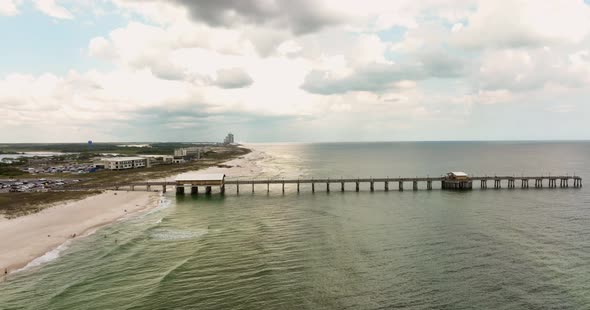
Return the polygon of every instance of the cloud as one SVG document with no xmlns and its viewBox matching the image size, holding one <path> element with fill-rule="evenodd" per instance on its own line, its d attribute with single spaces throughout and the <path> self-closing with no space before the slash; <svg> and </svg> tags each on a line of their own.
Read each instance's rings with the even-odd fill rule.
<svg viewBox="0 0 590 310">
<path fill-rule="evenodd" d="M 18 7 L 22 4 L 22 0 L 0 0 L 0 15 L 7 16 L 14 16 L 19 14 L 20 13 Z"/>
<path fill-rule="evenodd" d="M 568 88 L 576 88 L 590 86 L 590 60 L 582 56 L 587 54 L 582 51 L 569 56 L 543 48 L 531 50 L 512 49 L 497 51 L 491 51 L 484 53 L 479 70 L 475 79 L 479 89 L 488 90 L 528 91 L 542 88 L 552 85 L 557 85 Z"/>
<path fill-rule="evenodd" d="M 37 9 L 49 16 L 60 19 L 73 19 L 73 14 L 69 10 L 64 7 L 57 4 L 56 0 L 35 0 L 35 5 Z"/>
<path fill-rule="evenodd" d="M 313 70 L 306 76 L 301 88 L 311 93 L 326 95 L 338 94 L 355 91 L 360 91 L 381 92 L 407 85 L 413 81 L 420 80 L 425 80 L 431 78 L 460 78 L 464 73 L 464 65 L 462 61 L 452 56 L 442 53 L 430 52 L 426 52 L 415 56 L 415 61 L 400 64 L 390 63 L 375 63 L 365 64 L 347 71 L 347 73 L 341 74 L 337 72 L 324 70 Z"/>
<path fill-rule="evenodd" d="M 176 3 L 186 8 L 195 20 L 216 27 L 231 27 L 245 24 L 260 25 L 272 28 L 286 28 L 296 34 L 303 34 L 315 32 L 325 27 L 337 24 L 344 21 L 340 17 L 334 14 L 320 2 L 309 0 L 298 1 L 284 0 L 269 1 L 265 0 L 218 0 L 214 1 L 202 0 L 172 0 Z"/>
<path fill-rule="evenodd" d="M 547 45 L 570 43 L 580 43 L 590 32 L 590 7 L 582 1 L 572 0 L 557 1 L 514 0 L 516 1 L 480 1 L 474 14 L 470 15 L 466 22 L 467 26 L 463 25 L 453 34 L 453 43 L 465 48 L 511 48 L 540 47 Z"/>
<path fill-rule="evenodd" d="M 307 75 L 304 82 L 301 86 L 301 88 L 311 93 L 326 95 L 337 94 L 355 91 L 363 91 L 378 92 L 389 89 L 394 87 L 393 83 L 408 80 L 422 79 L 427 75 L 423 67 L 418 65 L 411 66 L 407 66 L 380 64 L 372 64 L 363 67 L 346 76 L 340 77 L 336 76 L 328 71 L 324 71 L 314 70 Z"/>
<path fill-rule="evenodd" d="M 353 0 L 223 0 L 215 1 L 163 0 L 113 0 L 109 1 L 31 0 L 42 11 L 56 18 L 83 18 L 83 8 L 90 7 L 104 13 L 95 13 L 97 21 L 111 14 L 128 23 L 96 34 L 86 45 L 86 54 L 107 64 L 98 71 L 91 69 L 97 63 L 84 58 L 64 63 L 62 73 L 28 74 L 8 73 L 0 77 L 0 125 L 4 140 L 13 139 L 14 128 L 20 128 L 14 139 L 30 140 L 38 130 L 47 140 L 56 135 L 76 138 L 92 136 L 96 139 L 113 140 L 122 132 L 130 134 L 129 139 L 194 140 L 193 133 L 211 136 L 230 127 L 251 135 L 243 140 L 283 139 L 337 139 L 340 133 L 347 139 L 395 138 L 402 129 L 440 128 L 440 122 L 457 119 L 468 120 L 483 109 L 500 114 L 495 106 L 525 103 L 543 113 L 570 110 L 582 115 L 590 86 L 590 20 L 587 6 L 580 1 L 540 2 L 536 1 L 432 0 L 417 1 Z M 0 0 L 0 14 L 17 15 L 20 1 Z M 88 21 L 77 20 L 61 26 L 77 27 Z M 420 130 L 412 130 L 412 137 L 420 138 Z M 357 128 L 358 119 L 365 120 L 363 128 Z M 268 125 L 281 129 L 267 131 Z"/>
<path fill-rule="evenodd" d="M 232 68 L 228 69 L 221 69 L 217 71 L 217 77 L 215 81 L 215 85 L 226 89 L 241 88 L 250 86 L 254 81 L 243 69 L 237 68 Z"/>
</svg>

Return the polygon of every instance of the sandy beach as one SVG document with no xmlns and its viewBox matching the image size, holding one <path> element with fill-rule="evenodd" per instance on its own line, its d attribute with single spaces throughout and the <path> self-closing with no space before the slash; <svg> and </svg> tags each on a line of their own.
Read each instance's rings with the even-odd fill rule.
<svg viewBox="0 0 590 310">
<path fill-rule="evenodd" d="M 7 268 L 9 274 L 23 268 L 33 261 L 64 244 L 93 232 L 98 228 L 158 206 L 160 194 L 156 192 L 132 191 L 107 191 L 107 192 L 77 201 L 65 203 L 48 208 L 38 213 L 20 217 L 10 220 L 0 217 L 0 250 L 0 278 Z M 226 167 L 213 166 L 199 171 L 201 173 L 224 173 L 229 177 L 255 176 L 261 173 L 262 169 L 255 164 L 266 155 L 254 150 L 247 155 L 223 163 Z M 150 181 L 175 179 L 175 175 L 162 179 L 155 179 Z"/>
<path fill-rule="evenodd" d="M 24 267 L 33 260 L 58 247 L 69 240 L 74 240 L 93 232 L 100 227 L 121 219 L 128 218 L 157 206 L 159 201 L 159 194 L 154 192 L 144 192 L 108 191 L 101 194 L 93 196 L 77 201 L 66 203 L 45 209 L 38 213 L 25 216 L 10 220 L 0 218 L 0 268 L 3 276 L 6 270 L 10 273 Z"/>
</svg>

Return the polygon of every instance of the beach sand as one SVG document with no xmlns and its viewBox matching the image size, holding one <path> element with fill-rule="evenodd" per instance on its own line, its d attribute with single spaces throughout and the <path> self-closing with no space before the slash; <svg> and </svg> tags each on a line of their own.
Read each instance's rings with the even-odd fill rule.
<svg viewBox="0 0 590 310">
<path fill-rule="evenodd" d="M 98 228 L 114 222 L 120 219 L 157 207 L 159 200 L 159 193 L 139 191 L 134 192 L 122 191 L 108 191 L 103 194 L 92 196 L 82 200 L 66 203 L 45 209 L 38 213 L 25 216 L 10 220 L 0 217 L 0 277 L 4 276 L 4 270 L 8 269 L 9 273 L 19 270 L 34 260 L 57 248 L 65 243 L 93 232 Z M 197 171 L 201 173 L 225 173 L 228 178 L 254 177 L 262 173 L 262 169 L 256 164 L 265 158 L 266 154 L 253 150 L 252 152 L 241 157 L 222 163 L 232 168 L 214 166 Z M 150 180 L 155 181 L 173 180 L 175 176 L 165 178 Z"/>
<path fill-rule="evenodd" d="M 6 269 L 10 273 L 24 267 L 30 262 L 70 240 L 82 237 L 93 232 L 98 228 L 118 220 L 131 217 L 139 213 L 158 206 L 159 194 L 154 192 L 144 192 L 108 191 L 101 194 L 92 196 L 78 201 L 71 202 L 45 209 L 41 212 L 9 220 L 0 218 L 0 276 L 3 276 Z"/>
</svg>

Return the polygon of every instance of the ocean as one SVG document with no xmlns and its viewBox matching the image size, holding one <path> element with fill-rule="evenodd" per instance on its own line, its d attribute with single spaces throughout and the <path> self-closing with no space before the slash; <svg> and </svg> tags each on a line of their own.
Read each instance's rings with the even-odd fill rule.
<svg viewBox="0 0 590 310">
<path fill-rule="evenodd" d="M 376 184 L 376 192 L 364 190 L 356 193 L 352 184 L 344 193 L 334 190 L 327 194 L 319 184 L 315 193 L 304 187 L 298 195 L 293 186 L 287 186 L 284 195 L 279 185 L 271 186 L 270 194 L 262 184 L 252 194 L 249 187 L 242 188 L 239 195 L 228 185 L 226 196 L 177 196 L 170 192 L 162 197 L 161 206 L 134 219 L 115 223 L 47 255 L 40 263 L 12 275 L 0 285 L 0 309 L 393 309 L 590 309 L 590 193 L 587 188 L 527 189 L 492 189 L 461 192 L 434 190 L 398 191 L 395 185 L 386 193 L 382 184 Z M 252 145 L 254 152 L 239 160 L 226 172 L 230 178 L 357 177 L 439 176 L 450 171 L 463 171 L 475 175 L 576 174 L 590 181 L 590 142 L 384 142 L 372 143 L 265 144 Z"/>
</svg>

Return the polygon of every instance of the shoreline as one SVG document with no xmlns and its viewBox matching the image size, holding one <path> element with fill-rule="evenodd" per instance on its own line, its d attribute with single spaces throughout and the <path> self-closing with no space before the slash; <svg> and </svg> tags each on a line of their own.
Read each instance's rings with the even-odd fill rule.
<svg viewBox="0 0 590 310">
<path fill-rule="evenodd" d="M 113 191 L 109 190 L 98 194 L 89 196 L 79 200 L 58 202 L 38 212 L 10 219 L 0 216 L 0 235 L 11 237 L 0 239 L 0 279 L 4 279 L 11 274 L 39 266 L 59 257 L 59 253 L 75 240 L 91 235 L 97 231 L 118 221 L 125 220 L 157 208 L 160 204 L 163 196 L 160 192 L 128 191 Z M 242 156 L 233 158 L 197 171 L 204 173 L 209 173 L 213 171 L 234 172 L 238 170 L 244 172 L 240 165 L 253 171 L 251 157 L 259 153 L 251 147 L 239 146 L 250 151 Z M 217 167 L 221 164 L 231 166 L 231 168 Z"/>
<path fill-rule="evenodd" d="M 101 228 L 121 220 L 128 219 L 159 206 L 160 196 L 157 192 L 140 192 L 106 191 L 77 201 L 69 202 L 44 209 L 38 213 L 32 214 L 9 220 L 0 220 L 0 235 L 10 237 L 0 239 L 0 266 L 3 277 L 10 274 L 27 269 L 31 263 L 42 258 L 71 241 L 91 235 Z M 41 262 L 29 267 L 34 267 L 45 263 Z"/>
</svg>

